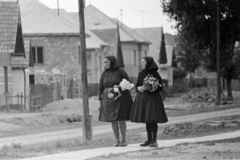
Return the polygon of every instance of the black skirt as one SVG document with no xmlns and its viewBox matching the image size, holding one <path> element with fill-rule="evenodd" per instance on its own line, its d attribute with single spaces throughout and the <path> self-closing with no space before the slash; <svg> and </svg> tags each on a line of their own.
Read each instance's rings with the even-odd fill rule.
<svg viewBox="0 0 240 160">
<path fill-rule="evenodd" d="M 130 120 L 130 116 L 132 108 L 133 102 L 130 92 L 127 90 L 121 92 L 121 96 L 116 100 L 110 99 L 108 97 L 108 88 L 106 88 L 103 93 L 102 106 L 101 111 L 100 109 L 99 121 L 107 122 L 120 121 L 126 121 Z"/>
<path fill-rule="evenodd" d="M 164 123 L 168 122 L 168 119 L 165 110 L 161 95 L 158 91 L 158 93 L 144 92 L 142 93 L 138 92 L 134 101 L 132 110 L 131 114 L 130 119 L 132 122 L 143 123 L 149 123 L 153 122 L 160 123 Z"/>
</svg>

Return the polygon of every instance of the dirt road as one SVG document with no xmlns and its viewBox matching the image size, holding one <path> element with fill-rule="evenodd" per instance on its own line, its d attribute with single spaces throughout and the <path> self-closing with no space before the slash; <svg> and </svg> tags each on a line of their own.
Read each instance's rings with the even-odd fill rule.
<svg viewBox="0 0 240 160">
<path fill-rule="evenodd" d="M 52 132 L 37 134 L 23 136 L 19 136 L 3 138 L 0 139 L 0 147 L 4 146 L 5 145 L 10 145 L 13 143 L 20 143 L 23 145 L 34 144 L 50 142 L 50 141 L 65 140 L 75 138 L 81 138 L 82 136 L 82 130 L 80 127 L 79 129 L 75 129 L 67 130 Z M 170 118 L 169 117 L 169 122 L 165 124 L 159 126 L 163 127 L 172 124 L 186 122 L 202 121 L 223 116 L 238 115 L 240 115 L 240 109 L 232 109 L 230 110 L 226 110 L 213 112 L 197 114 L 193 115 Z M 111 124 L 104 126 L 94 127 L 93 132 L 94 135 L 97 135 L 112 132 L 110 125 Z M 146 126 L 144 124 L 140 124 L 132 123 L 128 122 L 127 126 L 129 130 L 144 127 Z"/>
</svg>

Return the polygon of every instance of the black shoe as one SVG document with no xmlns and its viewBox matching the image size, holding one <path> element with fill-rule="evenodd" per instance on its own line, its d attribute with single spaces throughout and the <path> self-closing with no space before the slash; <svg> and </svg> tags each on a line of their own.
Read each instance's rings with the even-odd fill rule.
<svg viewBox="0 0 240 160">
<path fill-rule="evenodd" d="M 147 141 L 146 141 L 143 143 L 139 145 L 142 146 L 142 147 L 150 145 L 151 142 Z"/>
<path fill-rule="evenodd" d="M 158 147 L 158 143 L 156 141 L 152 141 L 149 146 L 150 147 Z"/>
<path fill-rule="evenodd" d="M 115 146 L 120 146 L 120 141 L 117 141 L 116 144 L 112 145 L 114 146 L 117 147 Z"/>
</svg>

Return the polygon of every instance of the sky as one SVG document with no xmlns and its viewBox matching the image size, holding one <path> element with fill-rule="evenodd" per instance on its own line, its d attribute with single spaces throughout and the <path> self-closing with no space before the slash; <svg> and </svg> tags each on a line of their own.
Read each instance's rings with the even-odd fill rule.
<svg viewBox="0 0 240 160">
<path fill-rule="evenodd" d="M 131 28 L 140 28 L 157 27 L 161 27 L 163 26 L 165 34 L 166 33 L 176 34 L 177 33 L 175 29 L 173 29 L 174 22 L 169 19 L 168 16 L 163 14 L 161 6 L 160 0 L 86 0 L 86 7 L 90 4 L 95 6 L 96 7 L 108 16 L 112 18 L 117 18 L 125 24 Z M 69 12 L 78 12 L 78 0 L 39 0 L 40 2 L 44 4 L 50 8 L 57 8 L 57 7 L 59 3 L 59 8 L 64 9 Z"/>
</svg>

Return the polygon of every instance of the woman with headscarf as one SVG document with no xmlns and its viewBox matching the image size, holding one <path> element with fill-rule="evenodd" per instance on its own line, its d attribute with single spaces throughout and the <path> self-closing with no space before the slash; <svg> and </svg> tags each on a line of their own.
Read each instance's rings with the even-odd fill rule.
<svg viewBox="0 0 240 160">
<path fill-rule="evenodd" d="M 161 95 L 160 93 L 163 89 L 162 79 L 157 71 L 159 69 L 157 65 L 154 61 L 152 57 L 144 57 L 141 61 L 141 65 L 142 71 L 139 72 L 137 81 L 136 86 L 137 95 L 136 95 L 133 106 L 130 119 L 133 122 L 142 123 L 146 123 L 147 138 L 149 139 L 143 143 L 139 145 L 141 146 L 158 147 L 157 138 L 158 124 L 156 123 L 166 123 L 168 120 L 165 110 Z M 159 84 L 157 88 L 153 91 L 151 91 L 147 90 L 144 86 L 144 79 L 150 75 L 158 80 Z"/>
<path fill-rule="evenodd" d="M 100 78 L 99 95 L 100 106 L 99 110 L 100 110 L 99 120 L 105 122 L 111 122 L 112 126 L 113 132 L 117 141 L 117 143 L 113 145 L 116 146 L 127 146 L 126 135 L 126 129 L 127 129 L 125 121 L 130 120 L 130 115 L 132 107 L 133 101 L 129 90 L 126 90 L 122 91 L 120 87 L 119 89 L 120 89 L 121 96 L 116 99 L 117 100 L 109 98 L 109 89 L 113 88 L 115 85 L 119 85 L 123 78 L 129 81 L 129 79 L 128 75 L 124 69 L 120 67 L 115 57 L 116 56 L 109 55 L 103 58 L 103 60 L 105 69 Z M 122 141 L 120 141 L 120 137 L 119 130 L 120 130 L 122 137 Z"/>
</svg>

